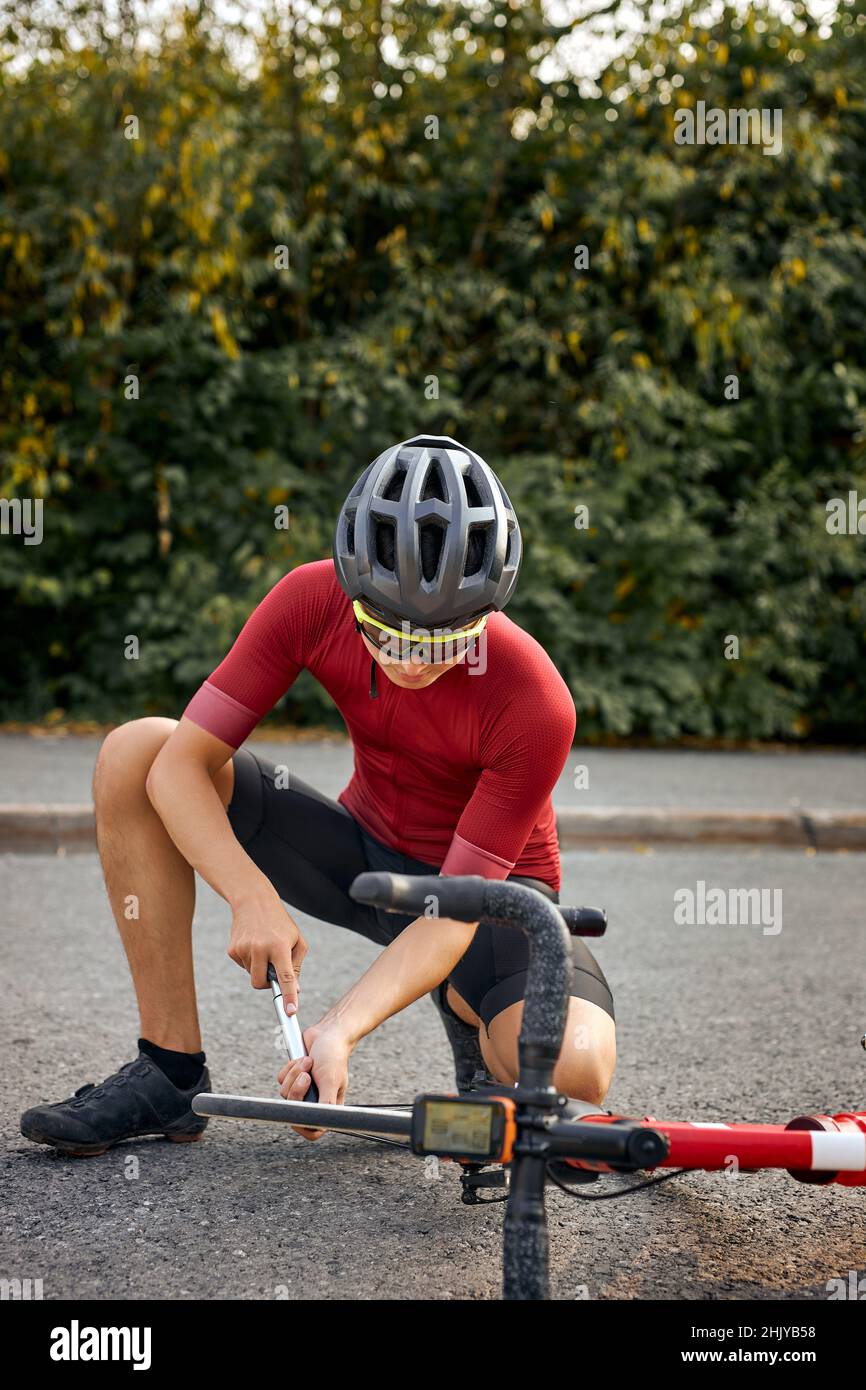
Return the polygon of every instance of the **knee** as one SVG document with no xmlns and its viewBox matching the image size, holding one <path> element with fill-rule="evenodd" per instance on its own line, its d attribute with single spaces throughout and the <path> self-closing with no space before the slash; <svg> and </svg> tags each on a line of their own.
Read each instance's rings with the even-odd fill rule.
<svg viewBox="0 0 866 1390">
<path fill-rule="evenodd" d="M 571 1046 L 564 1045 L 554 1072 L 554 1085 L 563 1093 L 574 1099 L 582 1100 L 590 1104 L 602 1105 L 610 1086 L 616 1061 L 615 1034 L 612 1025 L 599 1031 L 577 1029 Z"/>
<path fill-rule="evenodd" d="M 599 1006 L 587 1001 L 571 999 L 559 1057 L 554 1069 L 553 1083 L 557 1090 L 570 1097 L 600 1106 L 608 1092 L 616 1062 L 616 1032 L 613 1018 Z M 480 1035 L 482 1053 L 489 1068 L 497 1081 L 513 1084 L 518 1078 L 518 1036 L 522 1023 L 523 1003 L 510 1006 L 491 1021 L 487 1040 L 483 1028 Z"/>
<path fill-rule="evenodd" d="M 564 1067 L 560 1064 L 555 1073 L 554 1082 L 556 1088 L 571 1098 L 601 1106 L 609 1089 L 613 1071 L 613 1067 L 604 1058 L 590 1055 L 577 1062 L 572 1062 Z"/>
<path fill-rule="evenodd" d="M 176 726 L 176 721 L 155 717 L 145 717 L 119 726 L 107 735 L 98 754 L 93 781 L 93 796 L 97 811 L 120 801 L 144 797 L 148 774 L 155 758 Z"/>
</svg>

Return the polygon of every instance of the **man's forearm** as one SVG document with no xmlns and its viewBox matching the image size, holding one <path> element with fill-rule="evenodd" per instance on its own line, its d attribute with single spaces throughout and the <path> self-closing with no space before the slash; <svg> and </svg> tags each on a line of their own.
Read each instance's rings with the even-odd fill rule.
<svg viewBox="0 0 866 1390">
<path fill-rule="evenodd" d="M 362 977 L 324 1017 L 323 1023 L 337 1022 L 354 1045 L 382 1022 L 431 990 L 447 976 L 468 948 L 477 925 L 449 919 L 420 917 L 408 926 L 381 954 Z"/>
<path fill-rule="evenodd" d="M 147 782 L 147 792 L 168 833 L 188 863 L 232 906 L 245 899 L 273 896 L 275 890 L 246 853 L 233 833 L 213 782 L 206 769 L 193 760 L 180 764 L 156 760 Z"/>
</svg>

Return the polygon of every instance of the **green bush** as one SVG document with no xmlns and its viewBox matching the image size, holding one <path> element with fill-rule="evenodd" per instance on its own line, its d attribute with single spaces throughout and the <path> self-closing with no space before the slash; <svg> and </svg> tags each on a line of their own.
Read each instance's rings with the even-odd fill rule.
<svg viewBox="0 0 866 1390">
<path fill-rule="evenodd" d="M 687 13 L 610 65 L 593 96 L 572 79 L 540 80 L 539 67 L 561 36 L 534 1 L 487 12 L 407 2 L 393 22 L 401 56 L 384 59 L 375 0 L 353 0 L 319 23 L 271 21 L 259 39 L 255 72 L 204 5 L 146 46 L 131 34 L 106 34 L 98 5 L 78 7 L 80 45 L 20 9 L 6 27 L 0 84 L 0 496 L 44 499 L 43 544 L 0 535 L 0 716 L 124 719 L 145 712 L 176 713 L 225 652 L 250 609 L 287 568 L 328 554 L 334 515 L 353 477 L 386 444 L 425 429 L 456 434 L 497 466 L 520 511 L 528 558 L 511 614 L 543 643 L 571 685 L 582 736 L 857 738 L 863 725 L 866 574 L 863 536 L 827 533 L 826 501 L 864 487 L 866 263 L 865 14 L 847 5 L 826 38 L 803 16 L 792 27 L 760 9 L 704 29 Z M 754 104 L 783 110 L 784 151 L 774 159 L 755 146 L 676 145 L 673 115 L 700 100 L 723 109 Z M 325 695 L 306 680 L 288 698 L 293 720 L 318 723 L 336 718 Z M 281 504 L 292 513 L 288 531 L 273 525 Z M 130 633 L 140 640 L 139 660 L 123 655 Z M 739 638 L 739 660 L 724 658 L 729 637 Z M 588 527 L 575 528 L 575 506 L 588 508 Z M 423 61 L 447 45 L 443 68 Z"/>
</svg>

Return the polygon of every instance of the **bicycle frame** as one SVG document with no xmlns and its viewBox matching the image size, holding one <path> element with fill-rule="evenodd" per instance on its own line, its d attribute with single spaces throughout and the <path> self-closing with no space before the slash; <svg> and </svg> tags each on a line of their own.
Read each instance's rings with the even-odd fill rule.
<svg viewBox="0 0 866 1390">
<path fill-rule="evenodd" d="M 650 1126 L 668 1141 L 668 1151 L 658 1167 L 710 1171 L 738 1169 L 744 1171 L 781 1168 L 801 1182 L 827 1185 L 866 1186 L 866 1114 L 843 1113 L 833 1116 L 800 1116 L 785 1126 L 755 1123 L 661 1122 L 652 1117 L 624 1122 Z M 552 1153 L 560 1150 L 569 1166 L 591 1171 L 611 1171 L 610 1166 L 598 1161 L 568 1157 L 568 1126 L 560 1123 L 551 1130 Z M 585 1123 L 623 1123 L 623 1117 L 604 1115 L 586 1117 Z"/>
<path fill-rule="evenodd" d="M 571 1119 L 575 1106 L 552 1086 L 553 1070 L 560 1051 L 567 1012 L 571 956 L 567 921 L 576 934 L 601 935 L 603 915 L 593 910 L 558 908 L 540 893 L 525 886 L 473 876 L 451 877 L 364 873 L 355 880 L 350 891 L 355 899 L 395 911 L 427 915 L 431 900 L 437 904 L 437 915 L 471 922 L 485 920 L 523 929 L 530 939 L 530 957 L 519 1045 L 519 1080 L 515 1089 L 501 1088 L 516 1103 L 517 1137 L 511 1162 L 503 1247 L 503 1293 L 507 1300 L 536 1300 L 548 1298 L 548 1244 L 544 1201 L 549 1163 L 555 1158 L 591 1177 L 601 1172 L 631 1172 L 663 1168 L 709 1170 L 782 1168 L 803 1182 L 866 1187 L 866 1112 L 798 1117 L 787 1125 L 662 1122 L 650 1116 L 639 1119 L 590 1112 Z M 202 1093 L 192 1101 L 196 1114 L 279 1123 L 409 1142 L 412 1122 L 409 1111 Z"/>
</svg>

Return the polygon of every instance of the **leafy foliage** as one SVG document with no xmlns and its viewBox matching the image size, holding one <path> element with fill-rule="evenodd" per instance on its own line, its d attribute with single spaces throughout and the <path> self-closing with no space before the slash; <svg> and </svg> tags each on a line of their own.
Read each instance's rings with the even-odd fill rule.
<svg viewBox="0 0 866 1390">
<path fill-rule="evenodd" d="M 333 516 L 356 473 L 387 444 L 425 429 L 463 437 L 497 468 L 515 500 L 527 542 L 527 563 L 511 613 L 543 643 L 571 685 L 582 736 L 856 738 L 863 724 L 866 581 L 865 537 L 827 532 L 826 501 L 864 488 L 866 264 L 866 17 L 859 2 L 842 7 L 828 38 L 807 19 L 728 11 L 709 29 L 687 11 L 610 65 L 595 90 L 573 77 L 541 77 L 562 36 L 535 0 L 485 6 L 343 0 L 318 18 L 270 15 L 256 36 L 220 26 L 204 4 L 139 30 L 129 5 L 113 30 L 99 4 L 77 5 L 75 39 L 34 5 L 16 5 L 0 44 L 0 496 L 45 499 L 42 544 L 0 536 L 0 709 L 7 718 L 175 713 L 222 656 L 250 609 L 287 568 L 329 553 Z M 784 151 L 772 158 L 757 145 L 676 144 L 676 111 L 762 106 L 783 112 Z M 288 697 L 293 719 L 317 722 L 335 717 L 323 692 L 305 680 Z M 139 636 L 140 659 L 124 659 L 126 635 Z M 274 528 L 280 505 L 292 513 L 288 530 Z M 739 660 L 724 658 L 729 636 L 739 638 Z"/>
</svg>

